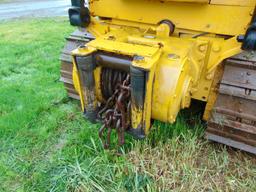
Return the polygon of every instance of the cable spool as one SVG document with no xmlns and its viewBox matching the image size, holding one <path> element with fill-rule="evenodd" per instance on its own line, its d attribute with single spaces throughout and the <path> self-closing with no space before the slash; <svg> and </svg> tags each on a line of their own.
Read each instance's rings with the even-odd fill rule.
<svg viewBox="0 0 256 192">
<path fill-rule="evenodd" d="M 109 99 L 113 94 L 115 92 L 116 88 L 117 85 L 122 83 L 124 81 L 127 74 L 127 72 L 122 71 L 118 70 L 110 69 L 112 68 L 107 68 L 103 67 L 101 73 L 101 91 L 103 96 L 105 100 Z"/>
</svg>

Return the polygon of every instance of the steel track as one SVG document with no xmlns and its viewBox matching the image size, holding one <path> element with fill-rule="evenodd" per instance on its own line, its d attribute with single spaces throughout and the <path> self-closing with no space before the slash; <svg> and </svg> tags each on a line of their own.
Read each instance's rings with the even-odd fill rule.
<svg viewBox="0 0 256 192">
<path fill-rule="evenodd" d="M 220 83 L 218 98 L 212 111 L 212 115 L 210 120 L 208 123 L 208 127 L 206 131 L 206 137 L 211 140 L 236 148 L 255 154 L 256 154 L 256 54 L 251 52 L 242 52 L 244 53 L 228 59 L 224 63 L 224 73 Z"/>
<path fill-rule="evenodd" d="M 73 66 L 72 62 L 71 51 L 77 48 L 81 45 L 83 45 L 94 39 L 94 37 L 89 33 L 85 31 L 76 30 L 76 31 L 72 33 L 69 37 L 66 38 L 67 43 L 62 51 L 60 59 L 61 61 L 61 75 L 60 82 L 61 80 L 64 84 L 66 90 L 67 90 L 69 98 L 70 97 L 76 99 L 80 99 L 78 94 L 75 89 L 73 84 L 72 75 Z"/>
</svg>

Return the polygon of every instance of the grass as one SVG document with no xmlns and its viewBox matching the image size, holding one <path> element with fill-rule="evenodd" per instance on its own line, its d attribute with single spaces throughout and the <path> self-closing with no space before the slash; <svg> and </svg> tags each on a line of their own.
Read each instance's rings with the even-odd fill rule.
<svg viewBox="0 0 256 192">
<path fill-rule="evenodd" d="M 127 144 L 122 148 L 123 156 L 116 156 L 116 149 L 108 150 L 103 150 L 96 132 L 100 125 L 93 125 L 84 120 L 80 112 L 79 103 L 68 98 L 63 86 L 59 81 L 59 71 L 60 65 L 58 59 L 62 48 L 65 42 L 64 37 L 74 30 L 65 19 L 59 18 L 55 19 L 44 19 L 4 22 L 0 23 L 0 184 L 0 191 L 150 191 L 256 191 L 256 160 L 253 156 L 218 145 L 209 143 L 203 139 L 203 127 L 200 123 L 195 126 L 186 124 L 181 116 L 175 125 L 171 125 L 155 122 L 151 133 L 148 138 L 143 141 L 137 141 L 127 138 Z"/>
</svg>

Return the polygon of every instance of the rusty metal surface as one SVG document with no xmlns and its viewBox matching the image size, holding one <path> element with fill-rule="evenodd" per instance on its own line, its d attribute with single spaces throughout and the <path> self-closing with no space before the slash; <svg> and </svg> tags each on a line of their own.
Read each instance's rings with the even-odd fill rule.
<svg viewBox="0 0 256 192">
<path fill-rule="evenodd" d="M 250 89 L 255 89 L 256 85 L 256 65 L 252 64 L 254 63 L 248 62 L 238 61 L 228 60 L 228 62 L 226 62 L 223 78 L 221 83 L 224 84 L 232 85 L 232 86 L 245 88 Z"/>
<path fill-rule="evenodd" d="M 118 143 L 120 147 L 125 143 L 125 139 L 124 135 L 126 130 L 130 127 L 131 105 L 131 96 L 130 79 L 130 75 L 127 73 L 125 73 L 111 69 L 107 69 L 102 71 L 101 78 L 108 76 L 110 79 L 110 81 L 104 81 L 104 79 L 101 79 L 102 82 L 106 84 L 102 85 L 108 89 L 108 93 L 113 93 L 106 99 L 107 101 L 102 108 L 98 113 L 98 118 L 103 121 L 103 124 L 99 131 L 99 136 L 103 144 L 105 149 L 109 148 L 111 141 L 110 142 L 112 130 L 115 129 L 118 137 Z M 105 136 L 104 132 L 107 132 Z"/>
<path fill-rule="evenodd" d="M 243 53 L 227 60 L 225 62 L 224 74 L 220 83 L 219 94 L 211 115 L 206 132 L 206 137 L 211 140 L 231 146 L 248 152 L 256 154 L 256 54 L 251 52 L 243 52 Z"/>
<path fill-rule="evenodd" d="M 231 58 L 231 59 L 243 61 L 256 62 L 256 56 L 255 52 L 251 51 L 246 51 L 242 52 L 242 53 L 235 56 Z"/>
<path fill-rule="evenodd" d="M 67 90 L 69 98 L 70 97 L 79 100 L 79 96 L 75 89 L 73 85 L 72 74 L 73 67 L 72 62 L 71 51 L 84 44 L 88 42 L 93 39 L 94 39 L 92 35 L 91 34 L 86 32 L 87 31 L 75 30 L 70 36 L 66 38 L 67 42 L 63 50 L 62 51 L 60 58 L 61 62 L 61 75 L 60 82 L 61 80 L 64 84 L 66 90 Z"/>
<path fill-rule="evenodd" d="M 95 61 L 97 66 L 105 66 L 103 67 L 114 69 L 123 71 L 128 72 L 130 71 L 130 67 L 132 62 L 132 58 L 128 56 L 119 55 L 110 53 L 103 52 L 99 52 L 99 51 L 94 55 Z"/>
<path fill-rule="evenodd" d="M 213 141 L 227 145 L 232 147 L 237 148 L 244 151 L 254 154 L 256 154 L 256 148 L 250 145 L 245 144 L 241 142 L 237 142 L 236 140 L 230 139 L 229 138 L 216 135 L 217 134 L 206 133 L 206 138 Z"/>
<path fill-rule="evenodd" d="M 108 99 L 114 94 L 116 87 L 117 84 L 120 84 L 125 80 L 127 73 L 122 71 L 118 71 L 108 68 L 103 67 L 101 73 L 101 82 L 100 80 L 101 86 L 101 91 L 104 98 L 106 100 Z"/>
<path fill-rule="evenodd" d="M 210 121 L 208 125 L 209 126 L 207 132 L 208 133 L 216 134 L 217 135 L 231 139 L 233 139 L 239 142 L 242 142 L 249 145 L 256 146 L 256 131 L 255 127 L 248 125 L 244 123 L 240 123 L 235 121 L 228 120 L 224 120 L 222 123 Z"/>
</svg>

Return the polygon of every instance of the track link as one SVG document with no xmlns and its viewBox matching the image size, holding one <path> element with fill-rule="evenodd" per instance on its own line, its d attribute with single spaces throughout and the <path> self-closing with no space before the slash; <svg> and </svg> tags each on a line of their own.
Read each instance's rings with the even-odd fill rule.
<svg viewBox="0 0 256 192">
<path fill-rule="evenodd" d="M 206 132 L 206 137 L 210 140 L 214 141 L 255 154 L 256 154 L 256 53 L 250 52 L 243 52 L 243 53 L 228 59 L 224 62 L 224 73 L 220 84 L 218 97 L 212 112 L 210 121 L 208 122 L 208 126 Z"/>
<path fill-rule="evenodd" d="M 71 51 L 75 49 L 81 45 L 83 45 L 94 39 L 94 37 L 89 33 L 85 31 L 79 30 L 75 30 L 70 36 L 66 38 L 67 42 L 63 50 L 62 51 L 60 59 L 61 61 L 61 75 L 60 82 L 61 80 L 64 84 L 66 90 L 67 90 L 69 98 L 70 97 L 79 100 L 79 96 L 74 87 L 73 83 L 72 74 L 73 66 L 72 62 Z"/>
</svg>

